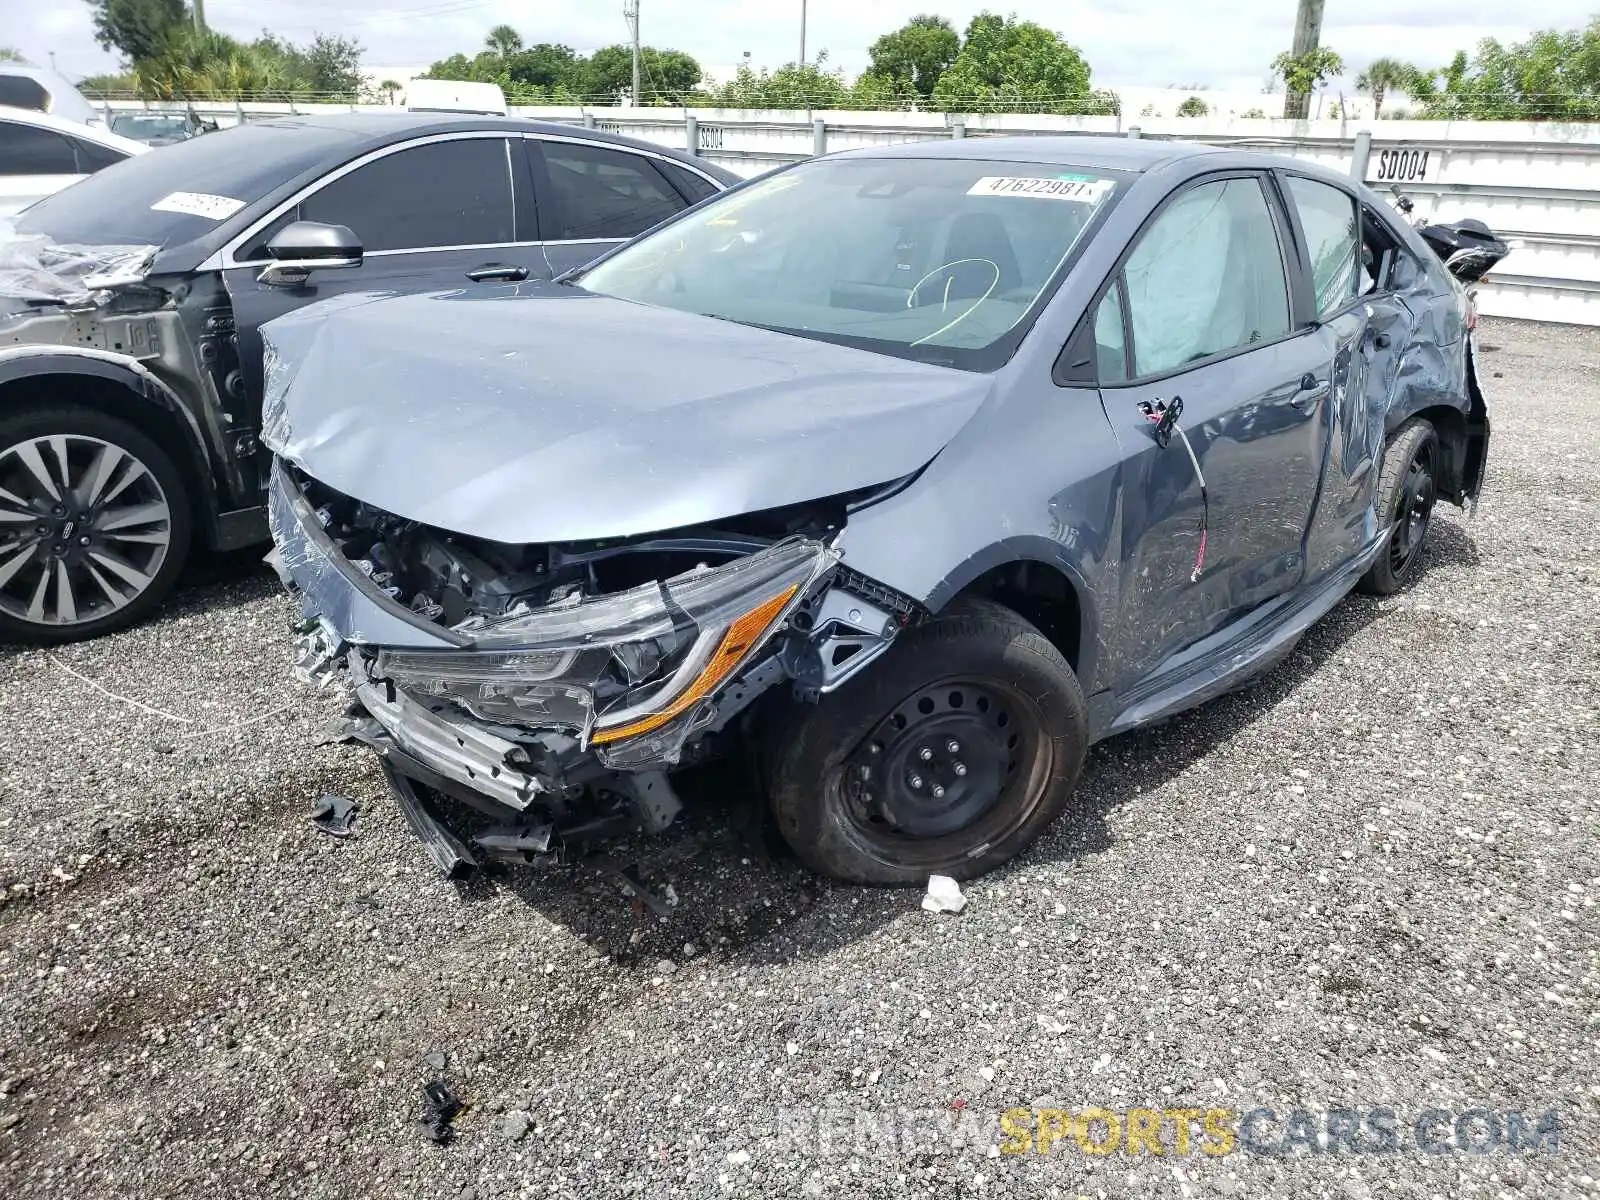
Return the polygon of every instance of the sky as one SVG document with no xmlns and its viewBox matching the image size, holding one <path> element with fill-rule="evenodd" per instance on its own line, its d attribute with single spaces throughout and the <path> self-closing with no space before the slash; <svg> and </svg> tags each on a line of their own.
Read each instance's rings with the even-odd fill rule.
<svg viewBox="0 0 1600 1200">
<path fill-rule="evenodd" d="M 1088 58 L 1095 85 L 1204 86 L 1219 90 L 1261 91 L 1273 57 L 1291 43 L 1295 0 L 1022 0 L 808 0 L 807 57 L 827 48 L 830 63 L 854 74 L 868 66 L 867 49 L 876 37 L 924 10 L 941 13 L 960 29 L 984 7 L 1036 21 L 1061 33 Z M 455 52 L 474 53 L 489 28 L 505 22 L 530 42 L 565 43 L 585 53 L 628 37 L 620 0 L 236 0 L 204 0 L 209 25 L 238 37 L 254 37 L 270 12 L 272 32 L 302 42 L 319 32 L 337 32 L 362 42 L 366 67 L 422 65 Z M 1441 64 L 1486 37 L 1519 41 L 1536 28 L 1574 28 L 1587 22 L 1597 0 L 1541 0 L 1536 4 L 1508 5 L 1502 0 L 1330 0 L 1325 11 L 1322 42 L 1340 52 L 1352 74 L 1375 57 L 1396 57 L 1423 65 Z M 753 65 L 775 67 L 798 57 L 802 0 L 640 0 L 644 44 L 683 50 L 709 68 L 736 65 L 748 49 Z M 44 66 L 54 51 L 57 69 L 74 78 L 117 68 L 117 58 L 94 43 L 89 5 L 83 0 L 0 0 L 0 39 Z"/>
</svg>

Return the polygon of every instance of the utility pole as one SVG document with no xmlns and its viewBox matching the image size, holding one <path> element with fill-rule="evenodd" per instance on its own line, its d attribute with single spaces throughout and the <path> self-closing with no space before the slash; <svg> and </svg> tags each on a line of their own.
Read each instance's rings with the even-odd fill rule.
<svg viewBox="0 0 1600 1200">
<path fill-rule="evenodd" d="M 800 44 L 798 65 L 803 67 L 806 62 L 807 4 L 807 0 L 801 0 Z"/>
<path fill-rule="evenodd" d="M 197 33 L 205 33 L 204 0 L 191 0 L 193 14 L 194 26 Z"/>
<path fill-rule="evenodd" d="M 640 106 L 642 102 L 641 91 L 641 49 L 639 23 L 639 0 L 625 0 L 624 13 L 632 35 L 632 102 L 635 107 Z"/>
<path fill-rule="evenodd" d="M 1318 49 L 1325 0 L 1299 0 L 1291 56 L 1298 60 Z M 1307 119 L 1309 106 L 1309 95 L 1292 91 L 1286 87 L 1284 117 L 1292 119 Z"/>
</svg>

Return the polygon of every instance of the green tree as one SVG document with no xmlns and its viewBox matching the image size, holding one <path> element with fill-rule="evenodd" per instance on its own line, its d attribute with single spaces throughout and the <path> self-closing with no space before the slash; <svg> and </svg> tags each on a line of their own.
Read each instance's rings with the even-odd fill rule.
<svg viewBox="0 0 1600 1200">
<path fill-rule="evenodd" d="M 635 98 L 637 103 L 680 104 L 693 93 L 701 78 L 701 68 L 695 59 L 682 52 L 645 47 L 641 51 L 641 86 L 646 96 Z M 582 80 L 584 93 L 596 100 L 602 99 L 615 104 L 632 85 L 632 57 L 630 48 L 621 44 L 600 49 L 590 56 L 579 75 Z"/>
<path fill-rule="evenodd" d="M 393 105 L 397 94 L 403 89 L 403 85 L 396 80 L 385 79 L 378 86 L 377 90 L 384 98 L 384 103 Z"/>
<path fill-rule="evenodd" d="M 582 88 L 581 69 L 583 60 L 569 46 L 541 43 L 512 54 L 506 64 L 508 76 L 516 83 L 532 88 L 548 90 L 559 88 L 578 91 Z"/>
<path fill-rule="evenodd" d="M 503 59 L 522 49 L 524 44 L 521 35 L 510 25 L 500 24 L 491 29 L 486 37 L 485 43 L 488 50 Z"/>
<path fill-rule="evenodd" d="M 960 38 L 947 19 L 939 16 L 923 14 L 914 17 L 901 28 L 878 38 L 870 47 L 871 73 L 902 85 L 908 85 L 925 100 L 931 98 L 940 77 L 955 62 L 960 50 Z"/>
<path fill-rule="evenodd" d="M 1287 51 L 1280 54 L 1273 60 L 1272 68 L 1276 77 L 1283 79 L 1286 86 L 1285 117 L 1305 120 L 1309 106 L 1309 98 L 1327 79 L 1339 75 L 1343 69 L 1342 58 L 1329 47 L 1317 47 L 1308 53 L 1298 57 Z"/>
<path fill-rule="evenodd" d="M 93 98 L 121 96 L 138 93 L 137 81 L 133 73 L 129 72 L 99 74 L 81 79 L 76 85 L 79 91 L 87 97 Z"/>
<path fill-rule="evenodd" d="M 191 18 L 184 0 L 90 0 L 96 39 L 103 49 L 117 49 L 132 63 L 163 53 L 169 34 L 191 22 Z"/>
<path fill-rule="evenodd" d="M 1385 96 L 1392 90 L 1404 90 L 1417 72 L 1417 68 L 1392 58 L 1379 58 L 1371 63 L 1356 79 L 1355 86 L 1358 91 L 1370 94 L 1373 100 L 1374 117 L 1380 115 Z"/>
<path fill-rule="evenodd" d="M 852 89 L 845 84 L 841 72 L 825 70 L 826 55 L 821 53 L 815 61 L 800 65 L 791 62 L 773 72 L 752 70 L 749 66 L 741 66 L 729 82 L 705 94 L 704 99 L 716 107 L 756 109 L 841 109 L 857 107 Z M 879 84 L 873 84 L 862 95 L 876 102 Z"/>
<path fill-rule="evenodd" d="M 1481 42 L 1472 56 L 1459 52 L 1451 64 L 1436 73 L 1443 86 L 1413 97 L 1423 102 L 1426 116 L 1489 120 L 1545 120 L 1578 121 L 1600 119 L 1600 15 L 1579 30 L 1539 30 L 1525 41 L 1508 47 L 1491 38 Z"/>
<path fill-rule="evenodd" d="M 939 77 L 932 96 L 935 106 L 946 111 L 983 111 L 1008 110 L 1074 113 L 1092 111 L 1105 101 L 1091 95 L 1089 67 L 1079 51 L 1053 32 L 1033 22 L 1017 21 L 983 11 L 970 22 L 964 42 L 952 66 Z"/>
<path fill-rule="evenodd" d="M 1176 107 L 1176 115 L 1181 118 L 1200 117 L 1208 115 L 1210 111 L 1209 106 L 1198 96 L 1190 95 Z"/>
<path fill-rule="evenodd" d="M 20 51 L 12 47 L 6 46 L 0 46 L 0 61 L 26 62 L 26 60 Z"/>
</svg>

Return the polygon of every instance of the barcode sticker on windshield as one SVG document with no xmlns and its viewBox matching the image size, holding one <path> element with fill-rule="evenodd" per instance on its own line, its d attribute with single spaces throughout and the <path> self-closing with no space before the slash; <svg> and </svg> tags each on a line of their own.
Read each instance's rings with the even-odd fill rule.
<svg viewBox="0 0 1600 1200">
<path fill-rule="evenodd" d="M 977 180 L 968 190 L 968 195 L 1015 196 L 1058 199 L 1092 204 L 1097 202 L 1113 188 L 1112 180 L 1074 178 L 984 177 Z"/>
<path fill-rule="evenodd" d="M 179 213 L 207 218 L 216 221 L 222 221 L 232 216 L 245 206 L 244 201 L 224 196 L 189 192 L 173 192 L 152 204 L 150 210 Z"/>
</svg>

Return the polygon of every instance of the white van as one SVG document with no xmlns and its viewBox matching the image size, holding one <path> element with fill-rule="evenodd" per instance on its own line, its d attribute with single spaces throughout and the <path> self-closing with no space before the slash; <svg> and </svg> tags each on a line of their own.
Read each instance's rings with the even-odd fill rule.
<svg viewBox="0 0 1600 1200">
<path fill-rule="evenodd" d="M 83 124 L 102 124 L 100 114 L 67 79 L 53 71 L 21 62 L 0 62 L 0 106 L 33 110 Z"/>
<path fill-rule="evenodd" d="M 508 111 L 505 95 L 500 87 L 490 83 L 416 78 L 405 85 L 407 111 L 415 112 L 453 112 L 505 116 Z"/>
</svg>

